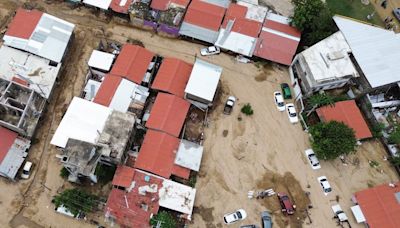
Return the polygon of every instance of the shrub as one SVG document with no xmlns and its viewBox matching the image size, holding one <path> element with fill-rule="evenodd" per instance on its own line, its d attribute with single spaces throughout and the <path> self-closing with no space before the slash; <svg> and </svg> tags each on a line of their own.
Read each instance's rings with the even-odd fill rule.
<svg viewBox="0 0 400 228">
<path fill-rule="evenodd" d="M 70 174 L 68 170 L 64 167 L 60 170 L 60 176 L 64 179 L 68 178 L 69 174 Z"/>
<path fill-rule="evenodd" d="M 241 109 L 241 112 L 248 116 L 253 115 L 254 112 L 250 104 L 251 103 L 249 103 L 245 104 Z"/>
<path fill-rule="evenodd" d="M 161 228 L 175 228 L 177 227 L 177 223 L 173 216 L 168 212 L 166 211 L 160 211 L 159 213 L 152 218 L 151 217 L 150 224 L 154 227 L 156 227 L 157 223 L 160 222 L 161 222 Z"/>
</svg>

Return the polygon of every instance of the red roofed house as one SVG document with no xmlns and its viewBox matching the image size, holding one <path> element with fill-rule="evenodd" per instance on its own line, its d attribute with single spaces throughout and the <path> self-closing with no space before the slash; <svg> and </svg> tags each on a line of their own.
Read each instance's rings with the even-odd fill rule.
<svg viewBox="0 0 400 228">
<path fill-rule="evenodd" d="M 113 109 L 124 113 L 128 112 L 132 112 L 137 114 L 143 110 L 146 101 L 149 94 L 147 87 L 140 86 L 135 83 L 118 76 L 107 74 L 104 79 L 99 88 L 93 100 L 93 102 Z"/>
<path fill-rule="evenodd" d="M 219 31 L 219 35 L 215 45 L 223 49 L 229 50 L 246 56 L 251 57 L 252 56 L 256 46 L 257 39 L 262 27 L 262 24 L 267 13 L 267 8 L 260 6 L 248 5 L 244 3 L 238 3 L 240 4 L 231 3 L 226 13 L 224 21 Z"/>
<path fill-rule="evenodd" d="M 354 195 L 358 205 L 351 208 L 352 211 L 358 223 L 364 222 L 371 228 L 396 228 L 400 227 L 400 182 L 393 184 L 385 184 L 357 192 Z"/>
<path fill-rule="evenodd" d="M 157 31 L 159 35 L 165 35 L 168 37 L 179 37 L 179 31 L 185 12 L 190 0 L 153 0 L 150 6 L 154 9 L 159 10 L 159 14 L 157 23 L 158 23 Z"/>
<path fill-rule="evenodd" d="M 112 11 L 123 14 L 128 14 L 128 12 L 129 8 L 133 1 L 134 0 L 112 0 L 112 1 L 109 7 L 113 10 Z"/>
<path fill-rule="evenodd" d="M 275 62 L 286 65 L 290 65 L 295 54 L 300 41 L 301 35 L 300 31 L 293 27 L 289 25 L 289 19 L 280 15 L 274 14 L 269 12 L 266 17 L 262 30 L 259 36 L 254 54 L 255 56 Z"/>
<path fill-rule="evenodd" d="M 220 26 L 224 17 L 225 11 L 225 7 L 221 6 L 204 1 L 198 0 L 193 0 L 190 4 L 186 12 L 184 20 L 179 31 L 180 35 L 182 35 L 203 41 L 210 43 L 215 43 L 218 37 L 219 31 Z"/>
<path fill-rule="evenodd" d="M 169 179 L 171 175 L 174 175 L 188 180 L 190 173 L 190 169 L 179 166 L 175 164 L 175 160 L 178 150 L 180 142 L 180 139 L 177 138 L 162 132 L 152 130 L 148 130 L 146 134 L 134 167 L 160 176 Z"/>
<path fill-rule="evenodd" d="M 58 63 L 62 62 L 64 56 L 71 39 L 71 38 L 75 25 L 63 20 L 37 10 L 28 10 L 20 8 L 16 11 L 16 14 L 11 22 L 8 26 L 8 28 L 3 38 L 5 45 L 31 53 L 52 61 Z"/>
<path fill-rule="evenodd" d="M 342 122 L 354 130 L 356 138 L 359 140 L 373 137 L 370 130 L 354 100 L 348 100 L 344 101 L 337 102 L 332 106 L 325 106 L 317 109 L 316 111 L 320 119 L 324 122 L 335 121 Z"/>
<path fill-rule="evenodd" d="M 125 44 L 122 48 L 120 53 L 117 58 L 111 70 L 111 74 L 119 76 L 136 83 L 140 85 L 145 79 L 146 74 L 151 65 L 152 60 L 155 54 L 146 49 L 137 45 Z"/>
<path fill-rule="evenodd" d="M 151 87 L 151 88 L 172 94 L 183 98 L 185 88 L 190 76 L 193 66 L 193 65 L 181 60 L 174 58 L 164 58 L 164 59 L 159 69 L 155 79 Z"/>
<path fill-rule="evenodd" d="M 183 99 L 174 95 L 163 93 L 158 93 L 154 104 L 151 110 L 149 119 L 146 123 L 146 127 L 151 129 L 156 130 L 162 131 L 171 135 L 175 137 L 179 137 L 181 131 L 190 107 L 190 103 Z"/>
<path fill-rule="evenodd" d="M 30 146 L 30 141 L 25 139 L 19 138 L 17 133 L 6 128 L 0 126 L 0 175 L 9 179 L 14 180 L 19 169 L 22 165 L 27 155 L 27 151 Z"/>
<path fill-rule="evenodd" d="M 108 197 L 105 209 L 105 216 L 108 221 L 112 223 L 118 223 L 121 227 L 138 228 L 150 228 L 150 218 L 154 215 L 158 213 L 160 207 L 172 210 L 183 214 L 190 220 L 194 204 L 196 190 L 188 186 L 177 183 L 140 170 L 127 167 L 119 167 L 114 177 L 113 184 L 114 187 Z M 124 180 L 122 183 L 118 180 Z"/>
</svg>

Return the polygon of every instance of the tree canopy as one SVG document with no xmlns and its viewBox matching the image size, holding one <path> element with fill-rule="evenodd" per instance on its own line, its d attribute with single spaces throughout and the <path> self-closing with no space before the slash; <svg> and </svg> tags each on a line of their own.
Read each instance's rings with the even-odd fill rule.
<svg viewBox="0 0 400 228">
<path fill-rule="evenodd" d="M 327 123 L 319 123 L 310 127 L 309 131 L 313 138 L 312 143 L 312 147 L 318 158 L 325 160 L 329 160 L 334 159 L 342 155 L 348 154 L 355 151 L 356 144 L 356 140 L 354 130 L 341 122 L 331 121 Z"/>
<path fill-rule="evenodd" d="M 150 224 L 155 227 L 159 221 L 160 223 L 161 221 L 161 228 L 173 228 L 177 227 L 177 225 L 176 221 L 172 215 L 166 211 L 160 211 L 159 213 L 152 218 L 151 217 Z"/>
<path fill-rule="evenodd" d="M 332 17 L 333 16 L 330 10 L 326 4 L 320 0 L 291 0 L 294 5 L 294 14 L 291 18 L 291 23 L 301 31 L 302 31 L 302 41 L 305 45 L 310 46 L 334 33 L 336 30 Z"/>
<path fill-rule="evenodd" d="M 53 201 L 56 207 L 62 206 L 62 205 L 66 208 L 73 214 L 76 216 L 79 212 L 83 212 L 87 213 L 93 211 L 97 204 L 97 197 L 85 191 L 76 188 L 74 189 L 68 189 L 56 196 L 55 196 Z"/>
</svg>

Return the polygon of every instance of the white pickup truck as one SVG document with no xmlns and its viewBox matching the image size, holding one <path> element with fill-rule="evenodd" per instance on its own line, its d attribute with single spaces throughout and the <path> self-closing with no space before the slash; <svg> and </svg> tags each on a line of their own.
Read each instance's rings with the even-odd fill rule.
<svg viewBox="0 0 400 228">
<path fill-rule="evenodd" d="M 331 207 L 333 211 L 335 216 L 334 217 L 338 219 L 338 225 L 341 225 L 341 227 L 344 227 L 344 224 L 347 224 L 348 227 L 351 228 L 351 226 L 348 220 L 348 218 L 346 214 L 343 211 L 340 205 L 338 204 L 336 204 Z"/>
</svg>

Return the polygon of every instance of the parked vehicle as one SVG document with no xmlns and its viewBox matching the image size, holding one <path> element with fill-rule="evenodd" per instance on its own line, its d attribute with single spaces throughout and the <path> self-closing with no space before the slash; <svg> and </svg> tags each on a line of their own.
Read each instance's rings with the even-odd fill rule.
<svg viewBox="0 0 400 228">
<path fill-rule="evenodd" d="M 246 211 L 242 209 L 238 209 L 238 210 L 232 213 L 231 213 L 224 215 L 224 223 L 227 224 L 231 224 L 241 220 L 244 220 L 247 216 Z"/>
<path fill-rule="evenodd" d="M 290 200 L 290 199 L 286 193 L 279 193 L 277 194 L 282 210 L 283 213 L 289 215 L 293 215 L 295 210 L 295 204 L 294 206 Z"/>
<path fill-rule="evenodd" d="M 313 170 L 314 169 L 320 169 L 321 167 L 319 161 L 317 157 L 312 149 L 309 149 L 305 150 L 306 157 L 307 157 L 310 164 Z"/>
<path fill-rule="evenodd" d="M 267 211 L 265 211 L 261 213 L 261 220 L 262 228 L 272 228 L 272 221 L 270 213 Z"/>
<path fill-rule="evenodd" d="M 393 10 L 393 13 L 396 18 L 400 21 L 400 8 L 397 8 Z"/>
<path fill-rule="evenodd" d="M 231 113 L 234 106 L 236 102 L 236 98 L 233 96 L 229 96 L 225 104 L 224 110 L 224 114 L 229 115 Z"/>
<path fill-rule="evenodd" d="M 284 100 L 285 99 L 291 99 L 292 97 L 290 88 L 288 84 L 287 83 L 283 83 L 279 86 L 281 86 L 281 88 Z"/>
<path fill-rule="evenodd" d="M 30 176 L 33 163 L 28 161 L 27 161 L 24 166 L 21 174 L 21 178 L 24 179 L 29 179 Z"/>
<path fill-rule="evenodd" d="M 338 218 L 340 222 L 344 222 L 348 220 L 348 218 L 346 214 L 344 213 L 339 204 L 336 204 L 331 207 L 335 215 L 335 217 L 337 217 Z"/>
<path fill-rule="evenodd" d="M 293 103 L 288 103 L 290 104 L 286 104 L 286 108 L 288 116 L 290 122 L 293 123 L 293 124 L 298 122 L 298 118 L 295 107 Z"/>
<path fill-rule="evenodd" d="M 274 93 L 274 100 L 278 110 L 280 111 L 284 111 L 285 109 L 285 105 L 283 97 L 281 93 L 282 92 L 276 91 Z"/>
<path fill-rule="evenodd" d="M 220 48 L 215 46 L 209 46 L 211 47 L 202 48 L 200 51 L 200 52 L 202 56 L 215 55 L 220 53 Z"/>
<path fill-rule="evenodd" d="M 327 176 L 321 176 L 317 178 L 317 179 L 322 187 L 324 194 L 327 195 L 332 191 L 332 189 L 326 177 Z"/>
</svg>

